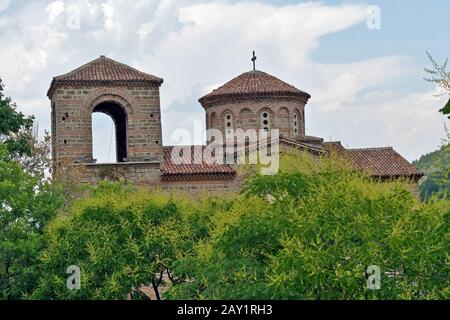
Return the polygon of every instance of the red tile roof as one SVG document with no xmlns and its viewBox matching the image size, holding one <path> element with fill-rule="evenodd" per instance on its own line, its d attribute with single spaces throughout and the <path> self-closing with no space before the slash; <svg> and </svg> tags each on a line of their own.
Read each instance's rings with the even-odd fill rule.
<svg viewBox="0 0 450 320">
<path fill-rule="evenodd" d="M 164 159 L 162 173 L 164 177 L 189 176 L 203 176 L 207 175 L 216 176 L 217 179 L 222 179 L 226 176 L 233 176 L 236 174 L 236 170 L 231 165 L 221 164 L 215 164 L 210 161 L 206 161 L 202 157 L 204 154 L 204 150 L 207 146 L 198 145 L 196 146 L 178 146 L 180 151 L 184 149 L 189 150 L 191 164 L 175 164 L 172 160 L 172 152 L 175 146 L 164 147 L 163 151 L 164 153 Z M 296 146 L 310 151 L 311 152 L 317 152 L 321 153 L 326 150 L 322 147 L 318 148 L 317 146 L 313 147 L 307 144 L 303 144 L 299 141 L 288 140 L 284 138 L 280 138 L 280 143 L 287 143 L 289 146 L 292 142 Z M 320 138 L 304 136 L 312 139 L 324 141 Z M 203 159 L 200 163 L 195 164 L 195 159 Z M 238 149 L 236 143 L 234 147 L 234 153 Z M 224 154 L 226 151 L 224 148 Z"/>
<path fill-rule="evenodd" d="M 328 150 L 333 150 L 349 159 L 353 164 L 356 169 L 368 172 L 371 176 L 385 178 L 408 177 L 421 178 L 423 173 L 399 154 L 391 147 L 377 148 L 353 149 L 345 149 L 340 142 L 325 142 L 324 145 Z M 172 157 L 173 146 L 169 147 L 164 147 L 164 163 L 162 171 L 163 177 L 204 176 L 210 176 L 215 179 L 220 180 L 232 177 L 236 174 L 236 170 L 230 165 L 218 164 L 209 164 L 202 160 L 201 163 L 194 164 L 194 159 L 198 158 L 201 159 L 205 146 L 183 146 L 190 150 L 190 157 L 192 164 L 174 164 Z M 290 142 L 281 138 L 281 141 Z"/>
<path fill-rule="evenodd" d="M 415 177 L 419 178 L 423 176 L 423 174 L 420 170 L 410 163 L 391 147 L 372 148 L 350 149 L 345 149 L 340 142 L 326 142 L 324 145 L 340 154 L 348 157 L 357 169 L 366 171 L 371 175 L 375 177 L 389 178 L 394 177 Z"/>
<path fill-rule="evenodd" d="M 163 79 L 157 77 L 140 71 L 125 64 L 121 63 L 101 55 L 100 57 L 66 74 L 55 77 L 56 80 L 77 81 L 153 81 L 162 83 Z"/>
<path fill-rule="evenodd" d="M 164 147 L 164 160 L 162 172 L 163 176 L 171 176 L 194 175 L 235 175 L 236 173 L 235 169 L 230 165 L 218 164 L 211 164 L 207 163 L 203 160 L 199 163 L 195 164 L 195 159 L 202 159 L 203 151 L 206 146 L 183 146 L 183 148 L 187 148 L 190 150 L 191 162 L 193 164 L 174 164 L 174 161 L 172 161 L 172 153 L 174 146 L 170 146 L 168 147 Z"/>
<path fill-rule="evenodd" d="M 53 78 L 53 80 L 47 94 L 49 96 L 56 83 L 79 82 L 109 82 L 113 81 L 128 82 L 147 82 L 154 83 L 158 85 L 162 85 L 163 79 L 140 71 L 132 67 L 101 55 L 100 57 L 90 62 L 85 64 L 78 68 L 65 74 Z"/>
<path fill-rule="evenodd" d="M 361 169 L 366 170 L 373 176 L 387 177 L 404 176 L 411 176 L 415 175 L 422 176 L 423 174 L 420 170 L 410 163 L 391 147 L 387 147 L 385 148 L 377 148 L 355 149 L 348 149 L 347 151 L 350 155 L 356 166 Z"/>
<path fill-rule="evenodd" d="M 221 86 L 198 100 L 202 103 L 232 96 L 245 96 L 258 94 L 275 95 L 291 95 L 303 97 L 309 99 L 310 95 L 279 79 L 264 72 L 256 70 L 244 73 Z"/>
</svg>

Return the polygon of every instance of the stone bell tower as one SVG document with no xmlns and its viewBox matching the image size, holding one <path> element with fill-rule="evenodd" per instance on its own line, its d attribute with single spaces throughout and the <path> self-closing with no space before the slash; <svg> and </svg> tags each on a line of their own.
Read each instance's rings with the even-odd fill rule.
<svg viewBox="0 0 450 320">
<path fill-rule="evenodd" d="M 86 167 L 86 182 L 94 182 L 103 177 L 98 176 L 101 172 L 112 171 L 138 184 L 144 181 L 149 182 L 159 179 L 159 172 L 163 157 L 160 100 L 159 89 L 164 79 L 139 71 L 129 66 L 102 56 L 68 73 L 54 78 L 47 94 L 51 101 L 52 139 L 52 152 L 54 175 L 58 175 L 60 167 L 67 162 Z M 116 163 L 97 164 L 93 156 L 92 133 L 92 116 L 93 112 L 101 112 L 110 116 L 115 124 L 116 140 Z"/>
</svg>

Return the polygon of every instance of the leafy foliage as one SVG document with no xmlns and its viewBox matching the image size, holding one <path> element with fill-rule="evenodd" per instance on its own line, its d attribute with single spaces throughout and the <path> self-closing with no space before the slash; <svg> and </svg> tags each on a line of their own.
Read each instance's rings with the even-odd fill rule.
<svg viewBox="0 0 450 320">
<path fill-rule="evenodd" d="M 349 169 L 347 164 L 336 158 L 318 159 L 302 152 L 283 155 L 280 173 L 274 176 L 260 176 L 255 174 L 249 178 L 241 195 L 229 198 L 202 198 L 194 202 L 176 195 L 172 196 L 141 190 L 119 183 L 102 182 L 99 186 L 90 188 L 86 196 L 71 205 L 71 210 L 54 218 L 55 214 L 42 218 L 38 228 L 24 235 L 25 241 L 13 241 L 15 233 L 4 237 L 8 246 L 1 246 L 4 262 L 7 256 L 17 257 L 18 264 L 29 268 L 18 268 L 20 280 L 2 282 L 4 295 L 11 291 L 10 298 L 61 299 L 147 299 L 142 287 L 153 287 L 158 298 L 161 291 L 166 299 L 449 299 L 450 200 L 433 197 L 426 203 L 421 203 L 411 195 L 409 184 L 400 182 L 379 183 Z M 367 290 L 365 272 L 369 265 L 378 265 L 383 272 L 381 291 Z M 81 267 L 81 289 L 72 291 L 66 287 L 67 269 L 71 264 Z M 22 221 L 16 230 L 24 232 L 26 223 L 35 218 Z M 2 279 L 12 279 L 3 264 Z M 164 271 L 168 273 L 168 279 L 160 277 Z M 52 200 L 55 205 L 52 212 L 56 211 L 58 201 Z M 18 252 L 8 249 L 14 245 Z M 16 172 L 22 172 L 15 163 Z"/>
<path fill-rule="evenodd" d="M 39 276 L 39 254 L 43 247 L 43 230 L 46 224 L 56 216 L 61 200 L 58 192 L 49 184 L 23 171 L 19 164 L 11 160 L 6 147 L 0 143 L 0 266 L 0 297 L 4 299 L 15 299 L 29 296 L 35 287 Z"/>
<path fill-rule="evenodd" d="M 148 298 L 143 287 L 152 287 L 158 299 L 162 290 L 165 298 L 173 299 L 450 299 L 449 267 L 450 235 L 450 198 L 433 196 L 422 204 L 412 196 L 409 184 L 400 182 L 379 183 L 353 171 L 346 163 L 334 157 L 322 159 L 303 153 L 284 154 L 279 175 L 260 177 L 254 167 L 243 173 L 248 179 L 241 195 L 229 198 L 210 198 L 204 196 L 194 202 L 179 196 L 145 191 L 120 183 L 103 182 L 96 187 L 81 186 L 76 172 L 65 171 L 63 181 L 46 182 L 44 173 L 48 170 L 49 136 L 41 143 L 32 132 L 32 119 L 16 111 L 9 98 L 4 98 L 0 81 L 0 297 L 4 299 L 137 299 Z M 419 167 L 430 171 L 428 182 L 442 182 L 448 189 L 448 142 L 438 153 L 424 156 Z M 383 272 L 381 291 L 369 291 L 366 287 L 365 270 L 370 265 L 378 265 Z M 72 291 L 67 288 L 67 267 L 77 265 L 81 270 L 81 289 Z M 439 173 L 441 167 L 446 168 L 447 177 Z"/>
<path fill-rule="evenodd" d="M 425 68 L 425 72 L 429 75 L 429 78 L 423 78 L 428 82 L 434 83 L 444 91 L 438 95 L 450 95 L 450 72 L 446 70 L 448 63 L 448 57 L 442 65 L 437 62 L 431 55 L 429 52 L 426 52 L 427 55 L 432 64 L 433 69 Z M 442 108 L 439 111 L 445 115 L 447 115 L 450 120 L 450 98 L 446 105 Z"/>
<path fill-rule="evenodd" d="M 153 286 L 157 295 L 162 273 L 167 270 L 170 276 L 170 268 L 173 262 L 187 252 L 194 242 L 207 236 L 208 215 L 200 214 L 201 206 L 197 208 L 187 200 L 178 199 L 177 202 L 162 194 L 142 191 L 117 183 L 104 182 L 92 189 L 89 197 L 75 202 L 70 213 L 59 217 L 48 228 L 48 247 L 42 257 L 44 276 L 34 297 L 39 298 L 72 299 L 126 299 L 130 294 L 132 298 L 144 298 L 140 288 Z M 67 275 L 66 270 L 71 264 L 81 267 L 81 290 L 72 291 L 67 289 L 66 284 Z"/>
<path fill-rule="evenodd" d="M 422 199 L 425 200 L 436 194 L 440 197 L 450 197 L 450 141 L 444 140 L 440 149 L 428 154 L 421 156 L 419 160 L 413 162 L 413 164 L 426 173 L 426 177 L 420 186 L 420 194 Z"/>
<path fill-rule="evenodd" d="M 255 176 L 248 181 L 242 197 L 234 202 L 230 209 L 214 217 L 210 238 L 205 241 L 198 242 L 192 254 L 178 260 L 174 264 L 174 273 L 187 281 L 171 287 L 167 294 L 167 298 L 202 299 L 448 299 L 450 294 L 448 253 L 450 248 L 449 220 L 450 216 L 450 202 L 433 198 L 428 204 L 420 203 L 413 197 L 407 184 L 398 182 L 386 184 L 377 183 L 347 169 L 346 164 L 336 159 L 314 160 L 305 155 L 290 154 L 284 157 L 280 174 L 276 176 Z M 365 272 L 369 265 L 378 265 L 382 271 L 382 289 L 378 291 L 367 290 Z M 269 202 L 263 198 L 264 194 L 270 194 L 276 200 Z M 310 171 L 297 171 L 298 168 L 310 168 Z"/>
<path fill-rule="evenodd" d="M 38 177 L 44 180 L 49 178 L 51 170 L 51 160 L 50 156 L 51 152 L 51 138 L 50 134 L 46 131 L 44 132 L 44 136 L 42 140 L 39 139 L 38 134 L 38 127 L 37 125 L 32 128 L 28 129 L 26 135 L 30 137 L 29 143 L 30 143 L 30 154 L 22 154 L 20 155 L 16 154 L 13 156 L 13 160 L 20 164 L 24 171 L 30 174 Z"/>
<path fill-rule="evenodd" d="M 4 143 L 10 155 L 13 156 L 31 155 L 31 138 L 30 134 L 34 118 L 25 116 L 20 112 L 16 112 L 16 105 L 12 102 L 10 98 L 6 97 L 3 92 L 4 87 L 0 78 L 0 143 Z"/>
</svg>

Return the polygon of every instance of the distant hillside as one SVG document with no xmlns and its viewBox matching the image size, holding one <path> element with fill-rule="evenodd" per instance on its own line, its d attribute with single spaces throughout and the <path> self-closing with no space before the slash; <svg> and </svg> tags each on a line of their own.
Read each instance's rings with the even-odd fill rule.
<svg viewBox="0 0 450 320">
<path fill-rule="evenodd" d="M 447 191 L 447 196 L 450 196 L 450 143 L 448 143 L 443 145 L 440 149 L 431 153 L 424 155 L 418 160 L 414 161 L 413 164 L 426 173 L 426 179 L 422 183 L 420 187 L 420 194 L 422 199 L 427 199 L 433 194 L 439 192 Z"/>
</svg>

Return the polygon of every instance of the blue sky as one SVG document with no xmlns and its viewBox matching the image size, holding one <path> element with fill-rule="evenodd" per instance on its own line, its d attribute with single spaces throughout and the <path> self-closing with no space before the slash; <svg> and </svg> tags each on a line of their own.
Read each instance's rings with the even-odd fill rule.
<svg viewBox="0 0 450 320">
<path fill-rule="evenodd" d="M 320 39 L 320 47 L 312 54 L 315 60 L 322 63 L 343 63 L 372 58 L 384 55 L 404 55 L 413 59 L 418 77 L 397 80 L 391 85 L 395 85 L 397 90 L 403 90 L 407 92 L 414 89 L 423 89 L 425 85 L 422 79 L 424 67 L 429 66 L 425 51 L 429 51 L 433 56 L 443 61 L 445 57 L 450 57 L 450 44 L 448 32 L 450 25 L 449 13 L 450 9 L 450 1 L 440 0 L 419 1 L 397 0 L 373 1 L 351 1 L 327 0 L 319 2 L 326 4 L 335 5 L 364 3 L 379 6 L 381 10 L 381 30 L 369 31 L 364 23 L 355 25 L 347 30 L 326 35 Z M 310 1 L 286 0 L 272 1 L 268 0 L 263 2 L 279 5 L 304 3 Z"/>
<path fill-rule="evenodd" d="M 436 111 L 447 101 L 433 96 L 437 88 L 422 80 L 424 66 L 430 66 L 424 51 L 429 50 L 439 61 L 450 55 L 450 44 L 448 40 L 450 1 L 411 1 L 401 0 L 379 1 L 331 1 L 311 2 L 288 0 L 277 1 L 137 0 L 132 2 L 123 0 L 15 1 L 0 0 L 0 40 L 4 44 L 0 50 L 0 75 L 6 85 L 6 91 L 25 113 L 35 114 L 41 129 L 49 129 L 49 102 L 45 94 L 53 76 L 65 73 L 103 54 L 165 79 L 161 92 L 164 145 L 188 142 L 179 140 L 174 133 L 183 128 L 192 131 L 196 124 L 204 121 L 204 113 L 197 99 L 207 92 L 251 68 L 251 50 L 257 50 L 257 67 L 290 83 L 312 95 L 306 109 L 306 134 L 342 141 L 348 147 L 392 146 L 410 161 L 436 149 L 444 135 L 445 118 Z M 94 152 L 99 161 L 108 161 L 112 123 L 108 117 L 95 114 Z M 368 30 L 366 22 L 368 17 L 366 9 L 371 5 L 379 6 L 381 16 L 381 30 Z M 79 14 L 79 25 L 69 25 L 74 6 Z"/>
<path fill-rule="evenodd" d="M 367 33 L 367 28 L 362 24 L 355 26 L 344 32 L 328 35 L 321 39 L 321 46 L 314 55 L 317 60 L 326 63 L 336 63 L 362 59 L 366 59 L 382 55 L 404 55 L 412 58 L 419 72 L 428 64 L 424 51 L 428 51 L 436 57 L 442 59 L 450 55 L 450 42 L 444 39 L 448 39 L 450 2 L 441 0 L 418 1 L 389 0 L 391 1 L 371 1 L 367 3 L 377 5 L 381 8 L 382 29 Z M 410 79 L 401 83 L 408 90 L 414 88 L 423 88 L 423 83 L 421 77 Z M 326 3 L 338 3 L 338 1 L 326 1 Z"/>
</svg>

